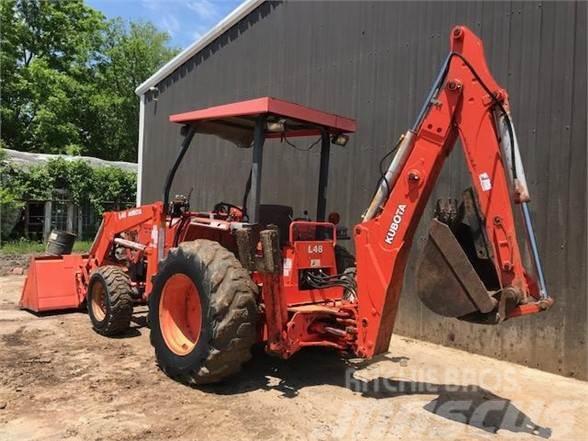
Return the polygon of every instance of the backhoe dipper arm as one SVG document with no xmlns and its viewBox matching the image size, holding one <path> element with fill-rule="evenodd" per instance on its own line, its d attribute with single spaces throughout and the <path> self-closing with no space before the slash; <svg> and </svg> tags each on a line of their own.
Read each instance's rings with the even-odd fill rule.
<svg viewBox="0 0 588 441">
<path fill-rule="evenodd" d="M 354 231 L 357 263 L 358 321 L 357 354 L 368 357 L 387 351 L 395 320 L 408 255 L 417 226 L 445 160 L 459 135 L 479 207 L 481 220 L 501 289 L 513 287 L 517 305 L 505 318 L 536 312 L 547 307 L 545 302 L 536 301 L 547 298 L 543 285 L 540 291 L 522 266 L 511 201 L 519 203 L 528 201 L 528 193 L 512 127 L 508 114 L 508 96 L 491 75 L 485 61 L 482 43 L 467 27 L 459 26 L 453 29 L 450 39 L 451 51 L 413 128 L 406 133 L 372 203 L 365 214 L 363 223 L 357 225 Z M 501 130 L 507 128 L 508 136 L 513 141 L 501 149 Z"/>
</svg>

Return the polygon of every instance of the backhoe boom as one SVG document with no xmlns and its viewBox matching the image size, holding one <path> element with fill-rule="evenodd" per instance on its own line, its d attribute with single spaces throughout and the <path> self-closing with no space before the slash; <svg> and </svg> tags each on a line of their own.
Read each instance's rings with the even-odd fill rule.
<svg viewBox="0 0 588 441">
<path fill-rule="evenodd" d="M 469 199 L 466 209 L 478 215 L 481 233 L 476 243 L 485 245 L 479 252 L 491 263 L 484 276 L 475 277 L 474 264 L 481 255 L 469 259 L 451 232 L 452 222 L 435 220 L 431 230 L 432 256 L 448 265 L 439 272 L 449 280 L 456 280 L 454 297 L 447 302 L 437 300 L 443 287 L 438 283 L 427 284 L 426 278 L 435 274 L 419 274 L 419 282 L 426 292 L 421 297 L 429 307 L 439 301 L 436 312 L 480 322 L 496 323 L 510 317 L 539 311 L 550 305 L 550 299 L 543 295 L 523 267 L 511 202 L 526 202 L 529 197 L 517 147 L 501 148 L 501 136 L 496 123 L 510 124 L 508 94 L 496 82 L 488 70 L 481 41 L 466 27 L 457 26 L 450 36 L 451 51 L 413 128 L 404 135 L 394 159 L 361 223 L 354 228 L 357 259 L 358 324 L 361 330 L 358 334 L 357 351 L 360 355 L 371 356 L 387 350 L 394 324 L 408 255 L 417 226 L 445 160 L 459 136 L 472 182 L 474 197 Z M 509 125 L 510 139 L 514 141 L 514 129 Z M 514 159 L 504 158 L 506 149 Z"/>
</svg>

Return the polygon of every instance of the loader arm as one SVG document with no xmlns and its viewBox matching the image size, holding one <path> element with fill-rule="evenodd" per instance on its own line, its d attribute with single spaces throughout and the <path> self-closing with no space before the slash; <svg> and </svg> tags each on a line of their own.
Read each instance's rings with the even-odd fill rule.
<svg viewBox="0 0 588 441">
<path fill-rule="evenodd" d="M 358 328 L 357 353 L 368 357 L 387 351 L 395 320 L 408 256 L 416 229 L 445 160 L 459 136 L 471 178 L 481 226 L 488 245 L 489 259 L 493 264 L 499 287 L 481 297 L 469 299 L 483 313 L 491 311 L 499 320 L 544 310 L 552 303 L 546 293 L 542 275 L 538 286 L 523 268 L 511 202 L 526 204 L 529 197 L 509 114 L 508 94 L 496 82 L 488 70 L 481 41 L 467 27 L 457 26 L 451 34 L 450 41 L 451 51 L 413 128 L 408 131 L 400 143 L 394 159 L 361 223 L 354 230 L 357 264 Z M 450 269 L 462 281 L 472 277 L 466 258 L 462 267 Z M 441 238 L 451 245 L 455 239 L 443 236 L 448 227 L 436 221 L 434 227 L 442 233 Z M 525 205 L 525 219 L 532 228 Z M 542 274 L 539 261 L 536 255 L 537 270 Z"/>
<path fill-rule="evenodd" d="M 112 250 L 115 238 L 121 233 L 142 226 L 151 230 L 149 243 L 138 244 L 143 246 L 147 261 L 148 274 L 146 280 L 146 292 L 150 292 L 152 283 L 151 278 L 157 271 L 158 261 L 162 259 L 165 241 L 165 216 L 162 202 L 151 204 L 116 212 L 105 212 L 100 226 L 88 254 L 83 276 L 88 280 L 93 270 L 108 263 L 108 258 Z"/>
</svg>

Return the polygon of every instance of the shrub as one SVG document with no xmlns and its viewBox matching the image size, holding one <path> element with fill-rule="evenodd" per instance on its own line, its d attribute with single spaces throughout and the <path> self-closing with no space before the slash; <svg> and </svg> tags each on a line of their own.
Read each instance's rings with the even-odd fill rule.
<svg viewBox="0 0 588 441">
<path fill-rule="evenodd" d="M 104 202 L 124 203 L 135 200 L 136 188 L 136 177 L 135 173 L 109 166 L 93 168 L 81 160 L 68 161 L 63 158 L 52 159 L 45 164 L 28 168 L 17 167 L 1 157 L 3 153 L 0 149 L 0 202 L 2 209 L 2 222 L 0 226 L 3 239 L 8 237 L 20 218 L 22 209 L 26 200 L 51 200 L 56 189 L 67 191 L 69 199 L 77 205 L 81 206 L 88 202 L 98 217 L 104 212 Z"/>
</svg>

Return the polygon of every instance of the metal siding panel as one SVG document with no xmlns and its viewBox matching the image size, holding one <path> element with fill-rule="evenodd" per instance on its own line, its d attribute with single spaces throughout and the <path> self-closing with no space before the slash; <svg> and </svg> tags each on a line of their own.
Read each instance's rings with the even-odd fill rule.
<svg viewBox="0 0 588 441">
<path fill-rule="evenodd" d="M 571 114 L 569 142 L 571 153 L 568 166 L 569 175 L 564 191 L 569 194 L 568 205 L 564 208 L 569 214 L 565 221 L 567 250 L 566 257 L 567 263 L 564 275 L 566 294 L 570 308 L 565 313 L 566 326 L 564 330 L 565 353 L 564 354 L 566 374 L 573 371 L 579 378 L 586 378 L 586 338 L 588 334 L 588 303 L 587 268 L 588 240 L 586 228 L 588 222 L 586 218 L 587 208 L 586 204 L 587 196 L 587 130 L 586 125 L 588 86 L 587 75 L 588 63 L 587 56 L 588 50 L 586 37 L 588 9 L 586 2 L 576 2 L 575 7 L 574 52 L 573 75 L 568 87 L 572 90 L 572 97 L 568 104 Z"/>
<path fill-rule="evenodd" d="M 339 209 L 347 226 L 357 222 L 377 183 L 379 161 L 412 122 L 448 48 L 448 33 L 454 23 L 463 23 L 478 32 L 485 41 L 487 60 L 497 81 L 508 89 L 533 201 L 532 207 L 549 287 L 558 301 L 550 313 L 508 322 L 495 329 L 442 318 L 428 311 L 414 296 L 413 270 L 425 239 L 434 199 L 457 194 L 470 183 L 459 145 L 448 160 L 418 228 L 409 262 L 396 332 L 407 335 L 586 379 L 587 288 L 586 276 L 586 4 L 582 2 L 323 2 L 265 3 L 201 52 L 161 84 L 158 101 L 146 100 L 146 115 L 143 202 L 159 199 L 163 180 L 180 142 L 179 127 L 166 122 L 169 114 L 205 106 L 268 95 L 358 118 L 358 131 L 346 148 L 333 146 L 327 209 Z M 186 158 L 173 190 L 187 192 L 194 185 L 193 206 L 207 209 L 220 200 L 240 202 L 251 159 L 251 150 L 238 150 L 227 142 L 201 137 Z M 318 169 L 318 149 L 305 154 L 273 141 L 266 146 L 262 202 L 292 204 L 298 216 L 305 208 L 314 215 Z"/>
</svg>

